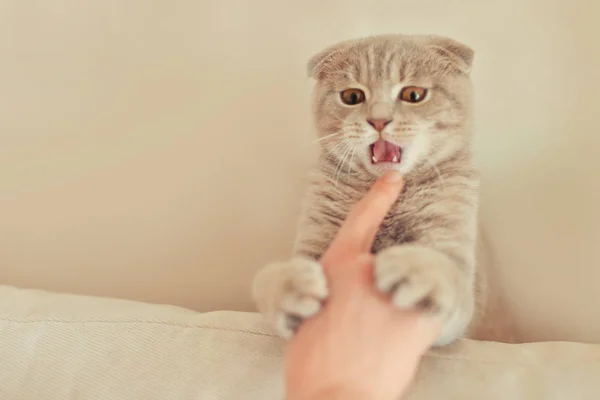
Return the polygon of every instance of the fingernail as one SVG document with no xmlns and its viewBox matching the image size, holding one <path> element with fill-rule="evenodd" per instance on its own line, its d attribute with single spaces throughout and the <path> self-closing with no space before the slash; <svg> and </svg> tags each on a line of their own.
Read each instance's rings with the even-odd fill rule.
<svg viewBox="0 0 600 400">
<path fill-rule="evenodd" d="M 396 183 L 402 181 L 403 178 L 399 171 L 394 170 L 390 170 L 385 173 L 383 177 L 383 180 L 390 183 Z"/>
</svg>

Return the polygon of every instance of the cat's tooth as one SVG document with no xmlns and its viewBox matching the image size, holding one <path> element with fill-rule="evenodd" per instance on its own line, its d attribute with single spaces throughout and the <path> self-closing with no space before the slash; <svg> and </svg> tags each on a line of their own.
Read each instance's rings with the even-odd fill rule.
<svg viewBox="0 0 600 400">
<path fill-rule="evenodd" d="M 376 163 L 379 161 L 377 159 L 373 154 L 372 159 L 372 160 L 375 164 Z"/>
<path fill-rule="evenodd" d="M 396 156 L 394 156 L 392 162 L 398 162 L 398 157 Z"/>
</svg>

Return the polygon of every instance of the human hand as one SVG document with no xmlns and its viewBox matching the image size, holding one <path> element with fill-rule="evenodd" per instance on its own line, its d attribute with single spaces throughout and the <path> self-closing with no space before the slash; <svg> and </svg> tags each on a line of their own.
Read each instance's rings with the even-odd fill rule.
<svg viewBox="0 0 600 400">
<path fill-rule="evenodd" d="M 387 298 L 376 289 L 373 282 L 373 267 L 374 257 L 370 251 L 376 232 L 384 217 L 401 192 L 403 185 L 402 177 L 396 171 L 385 175 L 376 182 L 367 194 L 352 210 L 321 260 L 330 286 L 330 295 L 322 310 L 316 315 L 304 322 L 288 345 L 285 361 L 286 365 L 286 400 L 298 400 L 347 399 L 396 400 L 407 388 L 413 377 L 421 357 L 429 348 L 439 333 L 440 327 L 438 320 L 422 317 L 415 311 L 401 311 L 394 307 Z"/>
</svg>

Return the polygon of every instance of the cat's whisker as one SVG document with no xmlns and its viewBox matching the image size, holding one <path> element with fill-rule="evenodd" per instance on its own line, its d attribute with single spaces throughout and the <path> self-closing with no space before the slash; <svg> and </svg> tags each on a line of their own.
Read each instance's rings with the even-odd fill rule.
<svg viewBox="0 0 600 400">
<path fill-rule="evenodd" d="M 350 143 L 344 153 L 341 160 L 341 163 L 336 171 L 337 171 L 336 176 L 336 183 L 338 183 L 344 169 L 345 162 L 350 154 L 352 150 L 353 146 L 352 147 Z"/>
<path fill-rule="evenodd" d="M 446 190 L 445 189 L 445 181 L 441 173 L 435 164 L 434 164 L 430 161 L 429 157 L 425 157 L 425 161 L 430 165 L 435 172 L 438 178 L 442 184 L 442 189 Z"/>
<path fill-rule="evenodd" d="M 352 151 L 348 164 L 348 170 L 347 174 L 349 175 L 351 174 L 351 170 L 353 161 L 357 146 L 355 144 L 352 149 Z"/>
<path fill-rule="evenodd" d="M 335 168 L 334 171 L 333 175 L 335 179 L 334 180 L 334 185 L 337 186 L 337 171 L 339 167 L 342 162 L 342 158 L 340 158 L 337 163 Z"/>
<path fill-rule="evenodd" d="M 348 152 L 351 147 L 351 145 L 348 141 L 344 141 L 343 144 L 343 148 L 338 152 L 340 153 L 338 163 L 336 164 L 336 168 L 334 172 L 338 173 L 337 172 L 343 162 L 346 152 Z"/>
<path fill-rule="evenodd" d="M 345 159 L 352 149 L 354 147 L 351 142 L 345 142 L 346 146 L 338 163 L 334 172 L 335 176 L 335 183 L 336 187 L 339 182 L 339 175 L 341 171 L 343 168 L 343 164 Z"/>
<path fill-rule="evenodd" d="M 345 119 L 339 116 L 332 113 L 333 112 L 328 112 L 327 115 L 327 117 L 335 120 L 336 121 L 341 122 L 343 126 L 347 126 L 353 124 L 351 123 L 350 123 Z M 318 124 L 321 126 L 324 124 Z"/>
<path fill-rule="evenodd" d="M 315 140 L 310 143 L 310 145 L 312 145 L 316 144 L 333 137 L 343 134 L 343 131 L 338 131 L 333 133 L 322 137 Z"/>
<path fill-rule="evenodd" d="M 347 146 L 347 142 L 345 141 L 339 141 L 334 147 L 329 150 L 330 153 L 335 155 L 338 151 L 339 149 L 342 153 L 343 151 L 345 146 Z M 343 150 L 340 150 L 341 149 Z"/>
<path fill-rule="evenodd" d="M 345 145 L 347 145 L 347 142 L 345 141 L 341 141 L 335 145 L 330 151 L 330 153 L 334 153 Z"/>
</svg>

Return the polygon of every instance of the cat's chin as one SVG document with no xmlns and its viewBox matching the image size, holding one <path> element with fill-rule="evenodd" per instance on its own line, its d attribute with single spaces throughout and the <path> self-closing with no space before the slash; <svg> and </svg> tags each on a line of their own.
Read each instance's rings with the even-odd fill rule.
<svg viewBox="0 0 600 400">
<path fill-rule="evenodd" d="M 405 176 L 409 175 L 413 168 L 411 163 L 407 160 L 403 160 L 400 162 L 380 162 L 375 164 L 367 161 L 364 166 L 368 171 L 376 177 L 378 177 L 382 175 L 386 172 L 390 170 L 395 170 L 399 172 Z"/>
<path fill-rule="evenodd" d="M 376 176 L 381 176 L 386 172 L 390 170 L 394 170 L 398 171 L 403 174 L 405 174 L 408 172 L 402 163 L 394 162 L 380 162 L 375 164 L 371 163 L 367 167 L 368 170 Z"/>
</svg>

